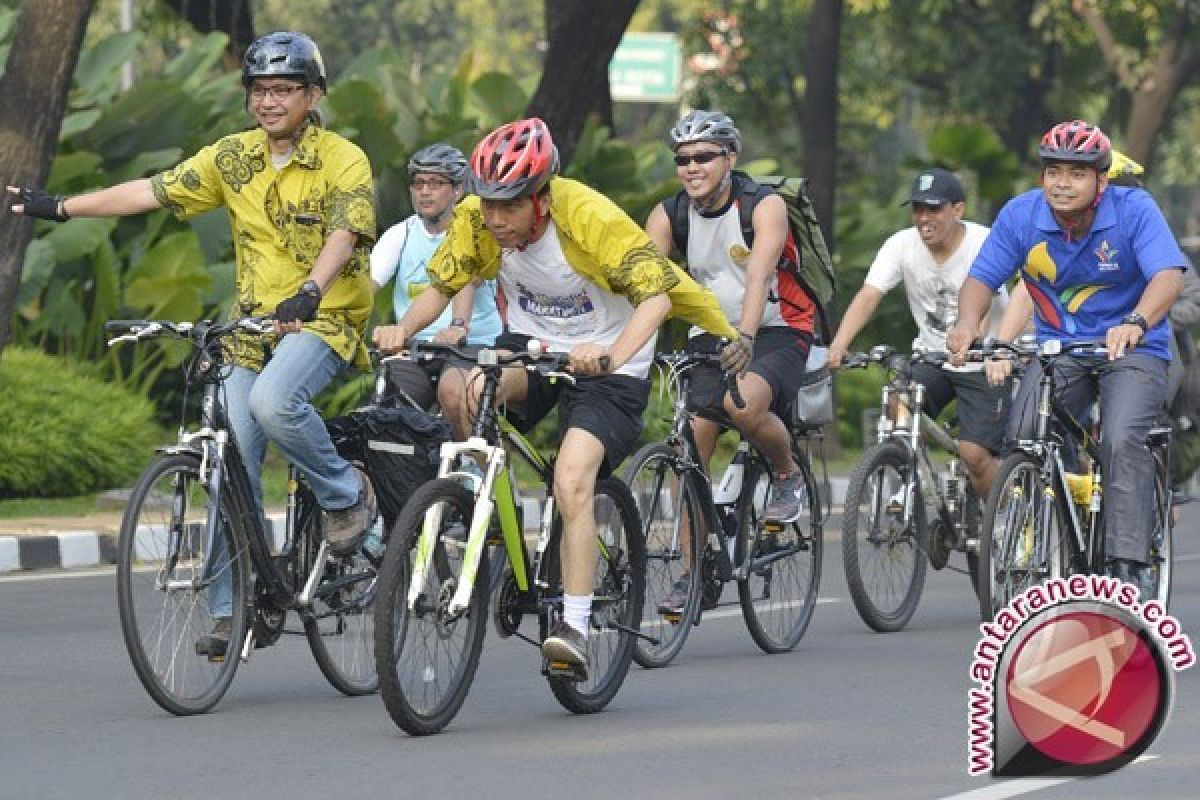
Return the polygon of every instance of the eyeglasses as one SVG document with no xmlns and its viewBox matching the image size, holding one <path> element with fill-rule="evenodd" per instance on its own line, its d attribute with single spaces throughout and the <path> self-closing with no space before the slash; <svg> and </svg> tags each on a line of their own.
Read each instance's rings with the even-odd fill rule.
<svg viewBox="0 0 1200 800">
<path fill-rule="evenodd" d="M 700 164 L 708 164 L 716 159 L 727 155 L 726 151 L 723 150 L 719 151 L 704 151 L 688 155 L 678 154 L 674 156 L 674 163 L 679 167 L 685 167 L 694 162 Z"/>
<path fill-rule="evenodd" d="M 279 84 L 271 86 L 264 86 L 256 85 L 252 87 L 249 92 L 251 98 L 257 102 L 261 102 L 269 96 L 274 100 L 280 102 L 286 101 L 298 92 L 302 91 L 307 88 L 304 84 Z"/>
<path fill-rule="evenodd" d="M 415 191 L 419 190 L 428 189 L 436 190 L 442 188 L 450 186 L 451 182 L 445 179 L 433 178 L 427 179 L 415 179 L 410 184 L 410 188 Z"/>
</svg>

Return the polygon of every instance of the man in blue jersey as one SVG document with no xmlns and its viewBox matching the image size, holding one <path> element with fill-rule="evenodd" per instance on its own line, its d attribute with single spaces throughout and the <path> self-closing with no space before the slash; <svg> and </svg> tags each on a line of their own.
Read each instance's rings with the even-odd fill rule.
<svg viewBox="0 0 1200 800">
<path fill-rule="evenodd" d="M 992 293 L 1019 271 L 1034 303 L 1038 340 L 1103 341 L 1109 352 L 1107 361 L 1098 365 L 1070 359 L 1056 369 L 1057 399 L 1074 414 L 1081 415 L 1099 392 L 1103 428 L 1099 451 L 1105 475 L 1105 548 L 1110 574 L 1138 585 L 1146 596 L 1149 586 L 1149 539 L 1153 523 L 1154 461 L 1145 441 L 1149 430 L 1165 408 L 1169 359 L 1167 314 L 1180 292 L 1187 263 L 1153 198 L 1141 188 L 1110 186 L 1107 174 L 1113 152 L 1106 134 L 1087 122 L 1077 120 L 1056 125 L 1041 140 L 1042 187 L 1016 197 L 1002 208 L 959 294 L 959 320 L 947 339 L 947 347 L 961 360 L 990 304 Z M 1014 438 L 1027 438 L 1033 423 L 1035 395 L 1040 369 L 1028 370 L 1016 399 L 1010 431 Z"/>
<path fill-rule="evenodd" d="M 376 288 L 394 280 L 393 303 L 396 321 L 403 318 L 413 299 L 431 285 L 427 267 L 431 256 L 445 237 L 454 206 L 462 196 L 468 162 L 462 152 L 447 143 L 437 143 L 417 151 L 408 162 L 412 203 L 415 213 L 386 231 L 371 252 L 371 276 Z M 453 344 L 464 343 L 474 346 L 491 346 L 503 329 L 493 281 L 478 280 L 465 286 L 435 322 L 415 336 L 419 340 Z M 422 367 L 411 362 L 392 363 L 388 373 L 389 391 L 405 397 L 423 409 L 433 405 L 435 392 L 431 375 Z M 442 370 L 436 393 L 442 408 L 456 407 L 464 390 L 465 370 L 453 367 Z"/>
</svg>

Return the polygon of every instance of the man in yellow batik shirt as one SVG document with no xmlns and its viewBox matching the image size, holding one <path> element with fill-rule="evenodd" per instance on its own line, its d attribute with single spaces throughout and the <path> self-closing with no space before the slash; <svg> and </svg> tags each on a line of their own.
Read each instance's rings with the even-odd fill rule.
<svg viewBox="0 0 1200 800">
<path fill-rule="evenodd" d="M 237 263 L 237 295 L 233 315 L 273 315 L 276 335 L 262 339 L 243 336 L 235 346 L 235 365 L 222 387 L 222 402 L 244 461 L 255 497 L 261 502 L 261 466 L 268 440 L 275 442 L 304 475 L 326 515 L 325 533 L 335 555 L 348 555 L 358 549 L 368 527 L 373 499 L 364 476 L 337 453 L 312 400 L 348 363 L 367 364 L 363 337 L 372 302 L 368 255 L 376 234 L 371 168 L 359 147 L 322 127 L 316 107 L 326 88 L 325 70 L 315 42 L 301 33 L 277 32 L 258 38 L 247 51 L 242 69 L 247 108 L 258 124 L 254 129 L 224 137 L 167 172 L 75 197 L 53 196 L 37 189 L 8 187 L 18 200 L 12 211 L 50 220 L 129 215 L 167 208 L 182 219 L 222 206 L 229 212 Z M 231 609 L 230 570 L 219 569 L 208 599 L 214 630 L 197 642 L 197 653 L 222 656 L 228 645 Z"/>
</svg>

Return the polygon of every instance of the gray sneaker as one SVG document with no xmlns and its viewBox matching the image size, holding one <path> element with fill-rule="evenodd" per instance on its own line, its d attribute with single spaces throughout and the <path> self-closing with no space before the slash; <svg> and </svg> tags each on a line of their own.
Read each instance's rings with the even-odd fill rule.
<svg viewBox="0 0 1200 800">
<path fill-rule="evenodd" d="M 376 515 L 374 492 L 369 481 L 359 469 L 360 488 L 357 502 L 344 510 L 325 510 L 325 535 L 334 556 L 342 557 L 354 554 L 362 544 Z"/>
<path fill-rule="evenodd" d="M 658 604 L 657 609 L 660 615 L 676 616 L 683 613 L 689 597 L 691 582 L 687 576 L 674 582 L 668 595 Z"/>
<path fill-rule="evenodd" d="M 778 480 L 773 489 L 771 499 L 764 511 L 764 521 L 779 523 L 790 523 L 796 521 L 803 514 L 806 497 L 806 488 L 802 473 L 798 471 Z"/>
<path fill-rule="evenodd" d="M 222 660 L 226 655 L 231 635 L 231 617 L 216 617 L 210 633 L 199 638 L 195 644 L 195 651 L 197 655 L 206 656 L 211 660 Z"/>
<path fill-rule="evenodd" d="M 588 660 L 586 648 L 586 640 L 582 634 L 567 623 L 560 619 L 553 624 L 542 644 L 542 652 L 544 657 L 551 665 L 564 664 L 574 669 L 577 674 L 581 672 L 586 675 Z"/>
</svg>

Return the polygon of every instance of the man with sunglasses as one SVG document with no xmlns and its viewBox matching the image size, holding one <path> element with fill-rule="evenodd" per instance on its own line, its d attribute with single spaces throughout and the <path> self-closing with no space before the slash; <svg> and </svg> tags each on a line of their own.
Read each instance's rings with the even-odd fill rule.
<svg viewBox="0 0 1200 800">
<path fill-rule="evenodd" d="M 301 470 L 325 513 L 324 532 L 335 555 L 349 555 L 357 550 L 373 517 L 371 487 L 361 472 L 337 453 L 322 419 L 310 401 L 347 365 L 369 366 L 363 338 L 372 302 L 368 256 L 376 228 L 371 166 L 361 148 L 321 126 L 317 106 L 327 87 L 324 66 L 316 44 L 305 34 L 278 31 L 258 38 L 245 53 L 242 74 L 247 109 L 258 126 L 222 138 L 166 172 L 81 195 L 63 198 L 32 188 L 7 187 L 19 199 L 12 212 L 62 222 L 72 217 L 126 216 L 166 208 L 183 220 L 223 205 L 229 214 L 237 264 L 234 315 L 273 315 L 276 335 L 267 340 L 246 335 L 234 342 L 234 365 L 222 388 L 222 400 L 261 510 L 261 466 L 269 439 Z M 228 646 L 231 613 L 231 571 L 219 568 L 207 601 L 214 629 L 196 643 L 197 654 L 222 658 Z"/>
<path fill-rule="evenodd" d="M 803 480 L 792 455 L 790 433 L 781 418 L 796 394 L 813 338 L 814 307 L 791 273 L 780 268 L 787 259 L 796 259 L 783 198 L 764 189 L 751 214 L 752 230 L 744 231 L 737 203 L 747 201 L 746 190 L 755 186 L 747 174 L 735 170 L 743 141 L 731 117 L 718 111 L 694 110 L 678 121 L 668 135 L 682 189 L 673 199 L 658 205 L 647 219 L 646 230 L 656 247 L 666 255 L 677 241 L 690 274 L 716 295 L 726 316 L 737 329 L 746 355 L 736 380 L 745 405 L 738 409 L 725 390 L 721 374 L 716 370 L 694 370 L 690 404 L 698 412 L 692 427 L 703 459 L 710 459 L 723 423 L 731 423 L 766 456 L 778 478 L 765 516 L 781 522 L 793 521 L 802 513 Z M 693 327 L 688 347 L 710 353 L 715 345 L 713 336 Z M 686 240 L 672 228 L 686 210 Z"/>
<path fill-rule="evenodd" d="M 463 197 L 467 160 L 461 151 L 447 143 L 435 143 L 415 152 L 407 163 L 414 214 L 383 233 L 371 253 L 371 278 L 377 288 L 394 280 L 393 303 L 396 321 L 403 318 L 414 299 L 430 286 L 428 262 L 446 235 L 454 205 Z M 491 346 L 503 328 L 496 301 L 494 281 L 478 279 L 467 284 L 435 322 L 416 335 L 416 339 L 452 344 L 464 343 L 474 346 Z M 388 372 L 389 391 L 426 410 L 432 405 L 436 395 L 442 408 L 456 407 L 465 389 L 465 370 L 441 366 L 430 371 L 412 361 L 391 362 Z"/>
<path fill-rule="evenodd" d="M 965 208 L 965 192 L 958 178 L 946 169 L 930 168 L 916 175 L 906 204 L 911 204 L 912 226 L 893 234 L 882 246 L 868 272 L 864 284 L 852 300 L 831 343 L 828 356 L 830 368 L 839 368 L 851 343 L 869 320 L 887 292 L 903 281 L 910 310 L 919 332 L 911 347 L 934 351 L 946 351 L 946 336 L 958 317 L 958 294 L 973 261 L 989 232 L 987 227 L 962 219 Z M 992 386 L 978 364 L 941 369 L 928 365 L 914 365 L 914 378 L 926 387 L 926 411 L 935 417 L 953 399 L 957 399 L 960 430 L 960 455 L 978 495 L 985 498 L 997 469 L 1008 412 L 1010 392 L 1007 384 Z M 1002 286 L 990 316 L 994 324 L 1000 320 L 1008 296 Z"/>
</svg>

